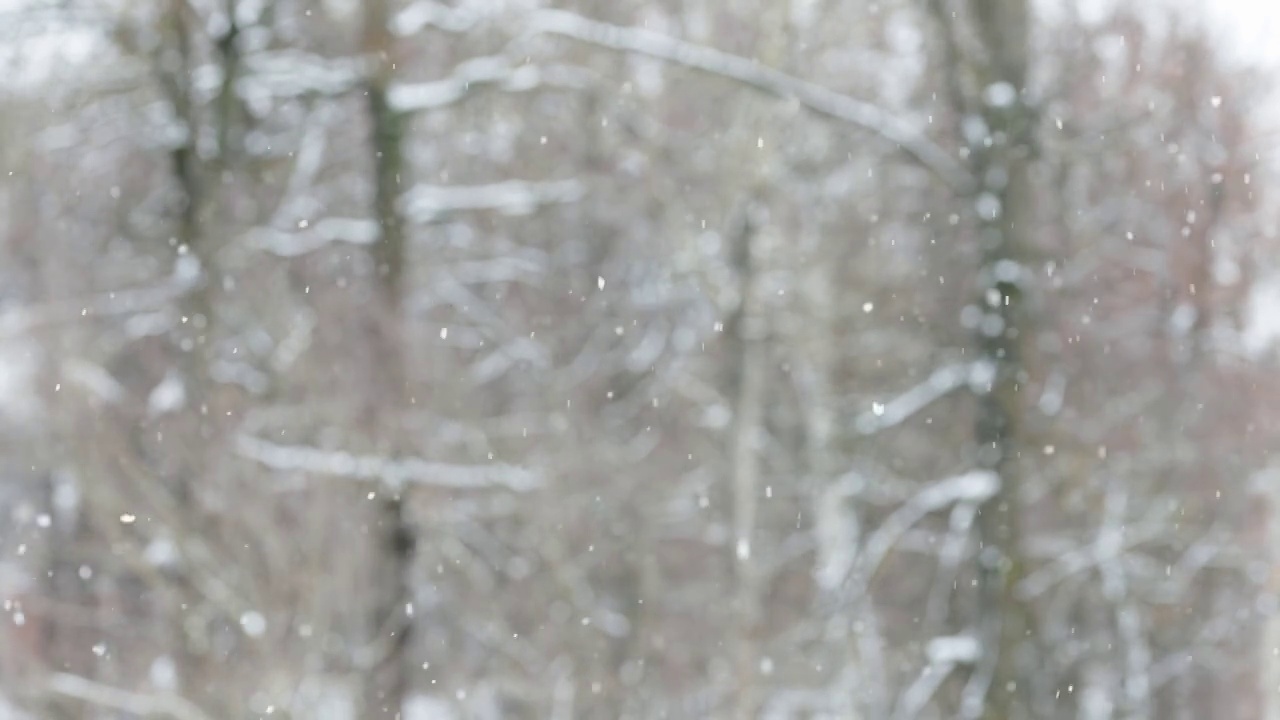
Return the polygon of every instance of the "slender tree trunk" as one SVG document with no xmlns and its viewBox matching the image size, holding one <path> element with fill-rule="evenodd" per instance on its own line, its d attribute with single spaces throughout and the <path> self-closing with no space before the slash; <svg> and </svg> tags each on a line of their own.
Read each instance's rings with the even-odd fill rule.
<svg viewBox="0 0 1280 720">
<path fill-rule="evenodd" d="M 757 289 L 762 252 L 760 209 L 758 204 L 770 198 L 772 164 L 781 161 L 772 144 L 765 151 L 762 140 L 746 161 L 752 173 L 731 260 L 739 280 L 741 304 L 726 328 L 733 344 L 734 370 L 728 395 L 733 399 L 734 409 L 730 454 L 734 550 L 733 717 L 737 720 L 755 719 L 767 692 L 761 681 L 761 645 L 764 632 L 765 598 L 768 582 L 754 540 L 760 505 L 761 450 L 765 433 L 769 353 L 769 319 Z M 785 2 L 766 7 L 758 18 L 758 60 L 769 68 L 785 68 L 790 37 Z"/>
<path fill-rule="evenodd" d="M 199 62 L 203 29 L 189 4 L 178 0 L 171 0 L 164 6 L 162 51 L 171 51 L 176 62 L 172 66 L 162 54 L 152 60 L 162 90 L 187 129 L 187 138 L 170 152 L 170 167 L 180 195 L 174 234 L 179 254 L 175 261 L 185 274 L 192 266 L 200 271 L 196 286 L 178 298 L 177 309 L 183 320 L 171 334 L 170 367 L 177 371 L 187 398 L 183 413 L 205 405 L 215 407 L 217 386 L 209 376 L 217 288 L 211 270 L 214 253 L 207 246 L 202 222 L 218 205 L 220 184 L 214 180 L 233 161 L 228 148 L 220 147 L 216 158 L 203 157 L 197 144 L 204 124 L 212 123 L 219 139 L 234 131 L 236 101 L 234 87 L 238 72 L 238 44 L 235 29 L 214 40 L 224 78 L 215 102 L 222 111 L 207 117 L 192 87 L 192 74 Z M 221 701 L 201 691 L 198 678 L 204 676 L 213 660 L 203 642 L 193 636 L 187 624 L 188 614 L 179 611 L 186 593 L 199 597 L 199 591 L 187 586 L 172 594 L 167 630 L 181 675 L 177 679 L 183 694 L 204 707 L 218 707 Z M 174 530 L 188 531 L 206 526 L 188 472 L 160 472 L 139 481 L 157 483 L 156 496 L 172 506 Z M 184 429 L 197 437 L 172 435 L 170 442 L 210 448 L 222 447 L 211 434 L 215 424 L 210 420 Z M 129 441 L 117 438 L 119 450 L 131 461 L 150 469 L 151 463 L 126 448 Z M 210 411 L 210 418 L 222 414 Z"/>
<path fill-rule="evenodd" d="M 376 391 L 371 398 L 370 420 L 384 451 L 403 451 L 400 426 L 408 395 L 404 356 L 402 277 L 404 265 L 405 239 L 404 223 L 395 204 L 401 192 L 403 160 L 402 146 L 404 117 L 388 105 L 388 87 L 394 66 L 391 54 L 392 39 L 388 27 L 389 13 L 388 0 L 372 0 L 365 4 L 364 52 L 375 67 L 366 85 L 374 176 L 374 212 L 381 232 L 372 252 L 376 276 L 378 302 L 371 321 Z M 399 718 L 411 687 L 408 657 L 413 624 L 411 573 L 417 534 L 408 516 L 401 487 L 389 486 L 379 489 L 375 521 L 377 581 L 373 606 L 374 654 L 360 718 Z"/>
<path fill-rule="evenodd" d="M 751 217 L 753 210 L 749 202 L 743 210 L 742 223 L 736 242 L 734 264 L 739 276 L 742 299 L 738 312 L 731 318 L 727 329 L 733 343 L 732 353 L 736 364 L 731 390 L 735 405 L 730 463 L 734 541 L 734 662 L 733 715 L 740 720 L 755 717 L 759 699 L 757 680 L 759 660 L 758 644 L 762 611 L 760 569 L 756 551 L 752 544 L 757 517 L 760 468 L 759 453 L 764 413 L 766 364 L 765 323 L 755 292 L 754 246 L 757 230 Z"/>
<path fill-rule="evenodd" d="M 1259 660 L 1262 702 L 1262 720 L 1280 720 L 1280 646 L 1280 618 L 1273 606 L 1270 616 L 1266 620 L 1262 640 L 1260 644 L 1261 656 Z M 1261 489 L 1261 499 L 1267 507 L 1267 527 L 1266 542 L 1272 570 L 1263 588 L 1264 596 L 1273 603 L 1280 597 L 1280 572 L 1275 569 L 1279 566 L 1280 542 L 1280 470 L 1270 469 L 1263 472 L 1255 479 L 1256 487 Z"/>
<path fill-rule="evenodd" d="M 999 720 L 1028 717 L 1028 669 L 1036 665 L 1030 650 L 1034 637 L 1030 608 L 1014 592 L 1024 569 L 1021 529 L 1024 480 L 1019 459 L 1027 450 L 1022 419 L 1022 393 L 1027 384 L 1027 353 L 1034 330 L 1026 302 L 1026 284 L 1032 280 L 1024 265 L 1031 251 L 1035 215 L 1030 176 L 1032 116 L 1024 101 L 1028 74 L 1029 10 L 1027 0 L 971 0 L 969 17 L 981 41 L 982 55 L 971 62 L 977 86 L 970 107 L 984 122 L 986 133 L 968 132 L 971 170 L 979 185 L 972 200 L 979 219 L 980 267 L 979 300 L 987 318 L 978 325 L 975 341 L 981 357 L 994 373 L 990 389 L 980 394 L 975 433 L 979 464 L 1000 476 L 1000 491 L 981 509 L 978 524 L 981 543 L 980 589 L 986 657 L 966 696 L 965 716 Z"/>
</svg>

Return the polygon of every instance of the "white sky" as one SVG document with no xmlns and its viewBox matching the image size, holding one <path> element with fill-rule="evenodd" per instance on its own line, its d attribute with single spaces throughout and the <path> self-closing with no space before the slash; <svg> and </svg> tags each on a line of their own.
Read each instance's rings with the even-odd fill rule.
<svg viewBox="0 0 1280 720">
<path fill-rule="evenodd" d="M 1222 24 L 1224 35 L 1233 36 L 1239 44 L 1238 49 L 1249 59 L 1263 64 L 1273 69 L 1280 68 L 1280 44 L 1277 40 L 1277 32 L 1280 28 L 1280 3 L 1275 0 L 1182 0 L 1183 5 L 1194 8 L 1198 7 L 1216 17 L 1216 21 Z"/>
</svg>

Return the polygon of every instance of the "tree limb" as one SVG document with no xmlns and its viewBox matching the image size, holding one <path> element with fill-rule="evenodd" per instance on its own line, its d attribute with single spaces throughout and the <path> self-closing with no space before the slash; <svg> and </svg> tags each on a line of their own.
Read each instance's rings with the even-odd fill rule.
<svg viewBox="0 0 1280 720">
<path fill-rule="evenodd" d="M 624 27 L 596 21 L 563 10 L 542 10 L 532 14 L 528 23 L 529 32 L 564 36 L 604 48 L 640 54 L 739 82 L 778 98 L 794 100 L 815 113 L 859 127 L 900 147 L 922 165 L 936 174 L 954 190 L 970 191 L 974 184 L 972 177 L 962 164 L 908 123 L 892 116 L 882 108 L 793 76 L 744 57 L 643 29 Z"/>
<path fill-rule="evenodd" d="M 585 189 L 582 183 L 574 179 L 555 181 L 521 181 L 511 180 L 482 185 L 458 186 L 416 185 L 399 198 L 400 210 L 408 221 L 420 224 L 431 223 L 453 212 L 466 211 L 495 210 L 511 215 L 525 215 L 544 205 L 575 202 L 583 196 Z"/>
<path fill-rule="evenodd" d="M 240 456 L 257 462 L 273 470 L 305 472 L 359 480 L 378 480 L 394 488 L 409 484 L 419 484 L 460 489 L 503 487 L 517 491 L 526 491 L 539 486 L 542 478 L 528 469 L 499 463 L 484 465 L 462 465 L 427 461 L 419 458 L 393 458 L 370 455 L 357 455 L 343 451 L 332 451 L 314 447 L 278 444 L 242 434 L 236 440 L 236 451 Z"/>
<path fill-rule="evenodd" d="M 213 718 L 191 702 L 172 694 L 146 694 L 127 691 L 67 673 L 58 673 L 51 676 L 46 686 L 49 692 L 97 706 L 111 709 L 142 717 L 167 717 L 176 720 L 213 720 Z"/>
</svg>

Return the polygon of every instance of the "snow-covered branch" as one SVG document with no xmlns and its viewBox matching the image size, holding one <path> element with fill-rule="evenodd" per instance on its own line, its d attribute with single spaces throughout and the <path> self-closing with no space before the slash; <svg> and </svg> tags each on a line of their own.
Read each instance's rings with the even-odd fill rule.
<svg viewBox="0 0 1280 720">
<path fill-rule="evenodd" d="M 1152 510 L 1153 517 L 1136 523 L 1127 523 L 1124 533 L 1112 528 L 1101 527 L 1095 541 L 1076 549 L 1058 553 L 1054 560 L 1028 574 L 1016 587 L 1016 591 L 1021 599 L 1030 600 L 1048 591 L 1056 585 L 1079 573 L 1093 570 L 1118 561 L 1135 548 L 1162 535 L 1170 518 L 1170 510 L 1158 507 Z"/>
<path fill-rule="evenodd" d="M 541 477 L 531 470 L 499 463 L 484 465 L 463 465 L 428 461 L 418 458 L 394 458 L 372 455 L 361 455 L 306 446 L 278 444 L 246 435 L 237 437 L 236 449 L 238 454 L 276 471 L 312 473 L 363 481 L 378 481 L 392 487 L 400 487 L 406 484 L 418 484 L 457 489 L 474 489 L 503 487 L 517 491 L 528 491 L 541 485 Z"/>
<path fill-rule="evenodd" d="M 0 311 L 0 339 L 12 338 L 43 326 L 92 318 L 115 317 L 156 310 L 181 297 L 198 286 L 204 277 L 199 260 L 190 254 L 179 257 L 172 275 L 164 282 L 151 287 L 109 292 L 83 298 L 45 304 L 17 306 Z"/>
<path fill-rule="evenodd" d="M 296 257 L 325 247 L 334 243 L 347 243 L 359 245 L 370 245 L 377 241 L 379 234 L 379 227 L 376 221 L 356 218 L 326 218 L 296 232 L 287 232 L 272 228 L 258 228 L 251 232 L 248 239 L 253 246 L 281 257 Z"/>
<path fill-rule="evenodd" d="M 542 10 L 532 14 L 528 23 L 529 32 L 564 36 L 605 48 L 640 54 L 736 81 L 776 97 L 796 101 L 813 112 L 859 127 L 900 147 L 924 166 L 933 171 L 953 188 L 967 190 L 973 186 L 972 177 L 956 159 L 925 136 L 918 127 L 893 116 L 881 107 L 858 100 L 737 55 L 647 30 L 602 23 L 564 10 Z"/>
<path fill-rule="evenodd" d="M 856 558 L 846 559 L 842 563 L 850 568 L 842 584 L 844 598 L 861 596 L 884 561 L 892 550 L 917 523 L 928 515 L 958 503 L 977 505 L 993 497 L 999 490 L 1000 478 L 990 471 L 976 470 L 934 482 L 907 500 L 892 513 L 868 536 L 863 549 Z"/>
<path fill-rule="evenodd" d="M 433 0 L 420 0 L 412 3 L 399 12 L 391 23 L 391 29 L 394 34 L 405 37 L 415 34 L 428 27 L 433 27 L 447 32 L 460 33 L 466 32 L 473 28 L 482 17 L 479 13 L 467 7 L 452 8 Z"/>
<path fill-rule="evenodd" d="M 251 100 L 262 97 L 288 98 L 312 95 L 327 96 L 341 95 L 358 87 L 367 75 L 367 63 L 359 58 L 328 58 L 298 50 L 290 49 L 249 54 L 245 59 L 245 73 L 237 82 L 237 91 Z"/>
<path fill-rule="evenodd" d="M 977 470 L 935 482 L 921 491 L 893 512 L 868 538 L 860 570 L 868 577 L 872 576 L 892 548 L 907 531 L 927 515 L 957 503 L 964 502 L 977 504 L 986 501 L 998 492 L 1000 485 L 1000 478 L 992 472 Z"/>
<path fill-rule="evenodd" d="M 579 89 L 587 84 L 587 75 L 585 71 L 562 65 L 541 67 L 533 65 L 514 65 L 508 57 L 496 55 L 471 59 L 457 66 L 451 76 L 440 80 L 418 83 L 395 83 L 389 89 L 388 100 L 392 108 L 399 112 L 410 112 L 441 108 L 456 103 L 482 88 L 493 87 L 509 92 L 526 92 L 545 87 Z"/>
<path fill-rule="evenodd" d="M 903 692 L 893 716 L 894 720 L 908 720 L 918 717 L 926 708 L 935 694 L 957 666 L 974 664 L 982 655 L 981 642 L 969 635 L 935 637 L 927 644 L 926 651 L 929 661 L 915 681 Z"/>
<path fill-rule="evenodd" d="M 855 421 L 855 428 L 860 434 L 869 435 L 899 425 L 920 411 L 966 384 L 980 386 L 990 382 L 992 370 L 989 363 L 978 362 L 956 364 L 938 369 L 926 380 L 886 403 L 874 403 L 871 410 L 860 414 Z"/>
<path fill-rule="evenodd" d="M 147 694 L 127 691 L 67 673 L 57 673 L 50 677 L 46 686 L 49 692 L 103 708 L 114 710 L 140 717 L 166 717 L 175 720 L 212 720 L 212 717 L 190 702 L 174 694 Z"/>
<path fill-rule="evenodd" d="M 420 224 L 431 223 L 453 212 L 468 211 L 496 210 L 509 215 L 526 215 L 545 205 L 575 202 L 584 195 L 585 189 L 582 183 L 574 179 L 536 182 L 511 180 L 489 184 L 465 186 L 443 186 L 420 184 L 411 189 L 400 198 L 400 207 L 408 221 Z"/>
<path fill-rule="evenodd" d="M 857 513 L 850 505 L 850 499 L 865 488 L 865 480 L 855 473 L 849 473 L 823 490 L 818 496 L 814 514 L 815 518 L 814 533 L 816 537 L 817 555 L 814 571 L 815 582 L 824 590 L 837 590 L 849 575 L 859 554 L 860 527 Z"/>
<path fill-rule="evenodd" d="M 926 609 L 925 619 L 932 626 L 941 627 L 945 622 L 949 608 L 948 599 L 960 572 L 962 562 L 969 544 L 970 534 L 979 511 L 979 505 L 975 503 L 962 503 L 954 506 L 950 514 L 948 532 L 939 549 L 938 567 Z"/>
<path fill-rule="evenodd" d="M 393 111 L 412 112 L 448 106 L 485 87 L 493 87 L 510 92 L 526 92 L 545 87 L 576 89 L 584 88 L 589 74 L 582 69 L 560 64 L 544 66 L 514 63 L 507 57 L 495 55 L 474 58 L 459 64 L 448 78 L 420 83 L 393 83 L 389 89 L 389 101 Z M 367 76 L 370 62 L 361 58 L 326 59 L 295 51 L 254 54 L 247 59 L 247 72 L 238 83 L 239 90 L 250 100 L 312 96 L 339 96 L 358 89 Z"/>
</svg>

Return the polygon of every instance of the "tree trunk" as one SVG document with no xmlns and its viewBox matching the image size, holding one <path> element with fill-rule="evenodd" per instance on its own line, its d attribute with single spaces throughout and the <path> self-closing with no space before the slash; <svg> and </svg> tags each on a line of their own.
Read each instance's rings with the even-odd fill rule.
<svg viewBox="0 0 1280 720">
<path fill-rule="evenodd" d="M 1275 570 L 1280 550 L 1280 470 L 1269 469 L 1258 474 L 1253 481 L 1259 490 L 1260 499 L 1267 507 L 1267 525 L 1266 544 L 1272 570 L 1263 588 L 1263 596 L 1271 605 L 1269 614 L 1265 622 L 1259 662 L 1263 720 L 1280 720 L 1280 614 L 1276 610 L 1276 602 L 1280 595 L 1280 573 Z"/>
<path fill-rule="evenodd" d="M 1035 662 L 1030 652 L 1034 636 L 1030 608 L 1015 595 L 1015 587 L 1024 571 L 1020 529 L 1024 484 L 1019 459 L 1028 449 L 1021 420 L 1022 392 L 1027 383 L 1026 361 L 1034 328 L 1026 305 L 1026 283 L 1031 280 L 1025 264 L 1031 251 L 1035 214 L 1030 175 L 1032 116 L 1024 101 L 1028 68 L 1029 9 L 1026 0 L 972 0 L 970 18 L 981 40 L 983 55 L 971 64 L 978 84 L 970 105 L 987 127 L 984 137 L 969 130 L 971 172 L 979 184 L 972 199 L 979 218 L 980 268 L 979 301 L 987 316 L 978 325 L 975 341 L 981 358 L 994 373 L 990 388 L 980 395 L 975 434 L 979 465 L 998 474 L 1001 490 L 979 511 L 981 609 L 988 616 L 980 620 L 986 643 L 986 658 L 974 680 L 986 686 L 971 685 L 963 715 L 998 720 L 1029 716 L 1027 671 Z"/>
<path fill-rule="evenodd" d="M 363 50 L 375 67 L 366 85 L 374 176 L 374 211 L 381 234 L 372 251 L 378 298 L 371 321 L 375 392 L 371 394 L 368 420 L 384 451 L 404 451 L 400 437 L 404 404 L 408 397 L 404 363 L 402 282 L 405 240 L 404 224 L 396 205 L 400 192 L 403 163 L 402 144 L 404 118 L 388 104 L 388 88 L 393 68 L 388 0 L 374 0 L 366 4 Z M 412 632 L 413 595 L 410 576 L 416 543 L 416 532 L 408 516 L 401 486 L 380 487 L 374 525 L 377 575 L 372 619 L 374 652 L 360 718 L 399 718 L 411 687 L 408 657 Z"/>
<path fill-rule="evenodd" d="M 730 463 L 734 541 L 734 658 L 733 716 L 739 720 L 755 717 L 759 699 L 757 680 L 759 658 L 758 643 L 762 611 L 760 567 L 752 543 L 758 509 L 760 436 L 763 431 L 766 363 L 765 322 L 756 298 L 753 247 L 757 231 L 752 216 L 754 209 L 749 202 L 743 210 L 734 261 L 741 290 L 741 305 L 726 327 L 733 344 L 731 354 L 736 365 L 731 387 L 735 407 Z"/>
</svg>

